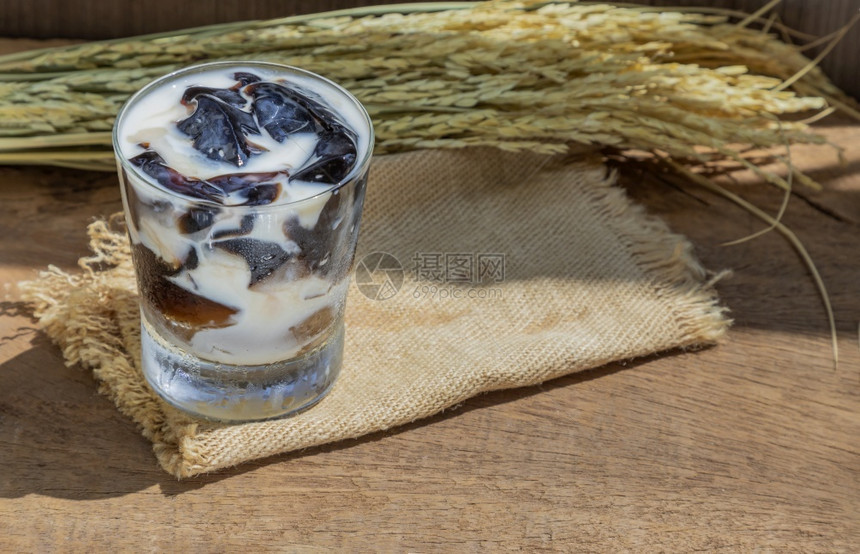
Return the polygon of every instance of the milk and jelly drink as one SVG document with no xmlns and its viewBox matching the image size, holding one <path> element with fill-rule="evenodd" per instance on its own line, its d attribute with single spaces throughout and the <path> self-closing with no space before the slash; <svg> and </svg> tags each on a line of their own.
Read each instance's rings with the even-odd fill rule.
<svg viewBox="0 0 860 554">
<path fill-rule="evenodd" d="M 340 370 L 343 346 L 343 314 L 374 136 L 368 115 L 355 98 L 332 82 L 295 68 L 255 62 L 220 62 L 184 69 L 149 84 L 131 99 L 121 111 L 114 128 L 114 140 L 141 303 L 143 373 L 153 389 L 172 405 L 200 416 L 229 421 L 266 419 L 290 413 L 314 403 L 331 387 Z"/>
</svg>

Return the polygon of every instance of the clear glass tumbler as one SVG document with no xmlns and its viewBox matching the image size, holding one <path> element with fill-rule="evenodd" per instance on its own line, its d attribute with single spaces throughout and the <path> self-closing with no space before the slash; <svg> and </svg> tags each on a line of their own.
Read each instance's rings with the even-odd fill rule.
<svg viewBox="0 0 860 554">
<path fill-rule="evenodd" d="M 179 70 L 154 81 L 130 98 L 116 119 L 113 138 L 141 305 L 142 371 L 150 386 L 170 404 L 194 415 L 221 421 L 253 421 L 283 416 L 314 404 L 330 390 L 341 369 L 344 334 L 343 317 L 373 143 L 371 120 L 359 102 L 343 88 L 319 76 L 295 68 L 260 62 L 215 62 Z"/>
</svg>

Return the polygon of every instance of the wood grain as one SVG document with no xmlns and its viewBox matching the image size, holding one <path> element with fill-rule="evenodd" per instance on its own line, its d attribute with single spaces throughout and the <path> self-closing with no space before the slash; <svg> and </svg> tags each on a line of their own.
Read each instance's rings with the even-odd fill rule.
<svg viewBox="0 0 860 554">
<path fill-rule="evenodd" d="M 834 301 L 841 351 L 839 370 L 832 369 L 824 309 L 808 274 L 790 247 L 775 232 L 731 248 L 720 244 L 761 229 L 762 223 L 723 200 L 692 187 L 679 188 L 630 171 L 623 178 L 631 197 L 693 240 L 706 267 L 735 271 L 717 286 L 736 323 L 724 344 L 698 352 L 674 352 L 569 376 L 538 387 L 485 394 L 439 416 L 392 431 L 252 463 L 179 483 L 157 467 L 150 445 L 104 396 L 86 369 L 63 366 L 61 353 L 38 334 L 11 295 L 0 307 L 0 552 L 227 551 L 521 551 L 646 552 L 707 550 L 797 552 L 851 552 L 860 544 L 860 359 L 857 324 L 860 317 L 860 125 L 834 121 L 819 130 L 847 149 L 847 165 L 840 167 L 830 149 L 797 147 L 793 160 L 823 181 L 826 190 L 793 197 L 785 220 L 811 250 Z M 120 209 L 119 189 L 114 175 L 40 168 L 2 168 L 0 178 L 0 282 L 17 282 L 51 263 L 70 269 L 86 250 L 84 227 L 91 218 Z M 780 192 L 742 176 L 732 189 L 774 214 L 781 200 Z"/>
<path fill-rule="evenodd" d="M 99 0 L 0 0 L 0 37 L 103 39 L 166 31 L 225 22 L 273 18 L 359 6 L 400 3 L 396 0 L 257 0 L 253 2 L 230 0 L 196 0 L 192 2 L 178 2 L 170 0 L 148 0 L 144 2 L 125 0 L 106 2 Z M 775 10 L 783 22 L 793 28 L 817 36 L 825 35 L 841 27 L 860 9 L 860 0 L 784 0 Z M 822 69 L 847 93 L 860 99 L 860 74 L 857 70 L 860 59 L 860 26 L 856 26 L 822 62 Z M 629 0 L 637 3 L 662 6 L 718 6 L 752 13 L 766 4 L 768 0 Z"/>
</svg>

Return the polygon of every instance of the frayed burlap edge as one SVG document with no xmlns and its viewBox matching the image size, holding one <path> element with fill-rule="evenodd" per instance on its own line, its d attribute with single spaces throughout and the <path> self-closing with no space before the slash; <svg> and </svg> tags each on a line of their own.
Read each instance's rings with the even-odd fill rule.
<svg viewBox="0 0 860 554">
<path fill-rule="evenodd" d="M 731 275 L 731 271 L 708 272 L 694 255 L 693 246 L 684 236 L 672 232 L 664 221 L 650 214 L 641 206 L 632 203 L 623 189 L 614 185 L 618 174 L 611 170 L 600 187 L 592 188 L 592 199 L 603 204 L 605 208 L 601 215 L 606 226 L 614 230 L 624 243 L 628 251 L 641 269 L 652 277 L 651 284 L 661 295 L 675 298 L 675 318 L 682 331 L 677 347 L 705 346 L 714 344 L 725 335 L 732 322 L 727 316 L 728 309 L 719 305 L 719 299 L 714 287 L 717 282 Z"/>
</svg>

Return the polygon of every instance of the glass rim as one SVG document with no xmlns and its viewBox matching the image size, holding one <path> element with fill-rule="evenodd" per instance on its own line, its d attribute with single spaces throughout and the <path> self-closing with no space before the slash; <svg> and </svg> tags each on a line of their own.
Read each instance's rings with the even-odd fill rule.
<svg viewBox="0 0 860 554">
<path fill-rule="evenodd" d="M 129 97 L 124 103 L 117 114 L 112 131 L 112 144 L 116 161 L 124 172 L 131 173 L 149 188 L 156 191 L 189 203 L 229 210 L 234 209 L 252 209 L 256 212 L 288 208 L 316 200 L 324 195 L 337 191 L 361 177 L 365 172 L 372 157 L 375 135 L 372 120 L 365 107 L 355 96 L 342 86 L 327 78 L 313 72 L 293 66 L 265 61 L 243 60 L 221 60 L 190 65 L 177 69 L 152 80 Z M 356 162 L 350 171 L 343 179 L 314 195 L 291 201 L 251 206 L 245 204 L 227 205 L 203 198 L 197 198 L 172 191 L 153 182 L 149 176 L 143 173 L 123 156 L 119 141 L 119 130 L 124 116 L 137 101 L 156 88 L 171 81 L 186 75 L 208 71 L 219 66 L 230 67 L 246 67 L 263 66 L 280 72 L 296 74 L 321 82 L 333 89 L 357 107 L 367 124 L 368 139 L 366 147 L 356 158 Z"/>
</svg>

